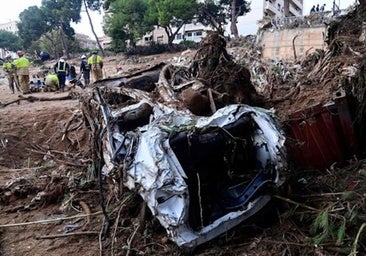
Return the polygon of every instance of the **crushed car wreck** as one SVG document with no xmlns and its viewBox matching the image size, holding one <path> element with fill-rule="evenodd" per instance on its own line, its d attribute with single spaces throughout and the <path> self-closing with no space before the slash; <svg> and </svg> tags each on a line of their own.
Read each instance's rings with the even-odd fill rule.
<svg viewBox="0 0 366 256">
<path fill-rule="evenodd" d="M 271 193 L 280 183 L 279 172 L 286 167 L 285 138 L 270 115 L 262 109 L 239 104 L 231 105 L 220 109 L 211 117 L 201 117 L 157 104 L 142 99 L 139 103 L 119 109 L 105 108 L 104 124 L 107 131 L 105 147 L 103 151 L 105 164 L 103 172 L 107 175 L 119 166 L 123 164 L 125 185 L 130 189 L 138 192 L 147 203 L 151 211 L 166 229 L 171 239 L 182 247 L 194 247 L 219 235 L 255 214 L 269 202 Z M 136 127 L 123 124 L 133 112 L 136 120 L 129 119 L 129 123 L 135 123 Z M 124 94 L 130 90 L 125 88 Z"/>
<path fill-rule="evenodd" d="M 112 177 L 114 172 L 121 171 L 124 185 L 141 196 L 153 214 L 167 231 L 169 238 L 182 248 L 191 249 L 218 236 L 259 212 L 269 201 L 283 180 L 280 174 L 287 166 L 284 134 L 277 124 L 271 112 L 259 107 L 253 107 L 243 103 L 255 98 L 247 93 L 240 92 L 240 86 L 231 90 L 236 95 L 229 95 L 224 99 L 217 93 L 220 89 L 218 85 L 213 90 L 218 97 L 208 97 L 204 107 L 196 104 L 192 112 L 189 103 L 195 103 L 194 99 L 203 99 L 206 86 L 198 79 L 187 82 L 189 75 L 188 69 L 170 64 L 163 67 L 154 91 L 140 90 L 144 86 L 130 87 L 123 86 L 129 82 L 119 78 L 96 82 L 91 90 L 92 99 L 84 99 L 83 111 L 86 121 L 94 134 L 94 139 L 102 142 L 103 174 Z M 181 95 L 188 90 L 194 91 L 192 99 Z M 244 88 L 245 92 L 254 92 L 250 89 Z M 183 86 L 177 86 L 177 79 Z M 152 76 L 148 78 L 150 84 Z M 193 112 L 203 113 L 198 115 Z"/>
</svg>

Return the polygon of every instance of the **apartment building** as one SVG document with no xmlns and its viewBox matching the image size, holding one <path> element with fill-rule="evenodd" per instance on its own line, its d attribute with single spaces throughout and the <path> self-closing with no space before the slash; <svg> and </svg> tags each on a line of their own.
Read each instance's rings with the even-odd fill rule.
<svg viewBox="0 0 366 256">
<path fill-rule="evenodd" d="M 15 34 L 18 32 L 18 27 L 17 29 L 16 21 L 11 21 L 4 23 L 0 24 L 0 30 L 4 30 Z M 0 48 L 0 58 L 2 59 L 6 58 L 4 57 L 9 54 L 13 56 L 14 58 L 16 55 L 16 54 L 12 52 L 5 50 L 7 49 Z"/>
<path fill-rule="evenodd" d="M 147 45 L 153 42 L 157 43 L 166 44 L 168 43 L 168 37 L 164 29 L 164 28 L 158 26 L 154 26 L 154 30 L 149 33 L 146 33 L 142 38 L 142 39 L 137 41 L 136 44 L 137 45 Z"/>
<path fill-rule="evenodd" d="M 0 24 L 0 30 L 4 30 L 15 34 L 18 32 L 17 22 L 15 21 L 11 21 L 4 23 Z"/>
<path fill-rule="evenodd" d="M 110 38 L 112 37 L 106 36 L 101 36 L 103 37 L 98 37 L 99 42 L 101 46 L 104 49 L 108 49 L 106 48 L 110 47 L 112 39 Z"/>
<path fill-rule="evenodd" d="M 259 21 L 265 18 L 269 18 L 274 20 L 279 19 L 286 17 L 295 17 L 302 16 L 303 8 L 303 0 L 264 0 L 260 1 L 251 1 L 251 11 L 244 16 L 239 17 L 237 25 L 239 34 L 243 36 L 256 34 L 258 30 L 259 26 L 258 21 Z M 228 24 L 227 31 L 231 31 L 229 29 L 230 24 Z"/>
<path fill-rule="evenodd" d="M 76 33 L 75 36 L 75 38 L 79 41 L 81 48 L 86 49 L 93 49 L 98 47 L 96 41 L 97 40 L 92 39 L 88 36 L 84 34 Z"/>
</svg>

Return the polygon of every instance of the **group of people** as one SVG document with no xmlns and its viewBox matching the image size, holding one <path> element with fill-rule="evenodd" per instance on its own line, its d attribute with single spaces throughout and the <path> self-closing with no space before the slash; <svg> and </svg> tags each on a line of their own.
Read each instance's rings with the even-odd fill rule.
<svg viewBox="0 0 366 256">
<path fill-rule="evenodd" d="M 325 5 L 324 3 L 321 7 L 318 3 L 316 6 L 314 4 L 310 11 L 311 14 L 314 13 L 324 12 L 325 10 L 326 3 Z"/>
<path fill-rule="evenodd" d="M 69 77 L 70 83 L 74 84 L 78 82 L 76 70 L 74 65 L 70 64 L 66 61 L 64 57 L 61 57 L 57 63 L 53 66 L 54 74 L 47 74 L 45 77 L 45 85 L 53 91 L 58 90 L 65 91 L 67 77 Z M 103 78 L 103 64 L 102 57 L 98 55 L 97 51 L 93 51 L 91 56 L 88 59 L 84 54 L 81 58 L 80 67 L 80 73 L 82 74 L 84 81 L 84 85 L 86 86 L 90 84 L 90 76 L 92 76 L 93 82 L 97 81 Z"/>
<path fill-rule="evenodd" d="M 326 4 L 324 3 L 321 7 L 318 3 L 315 7 L 315 5 L 313 5 L 310 11 L 310 14 L 317 13 L 322 13 L 326 10 L 325 9 Z M 340 13 L 340 9 L 338 5 L 336 4 L 335 0 L 333 2 L 333 4 L 332 11 L 334 16 L 338 15 Z"/>
<path fill-rule="evenodd" d="M 16 89 L 23 94 L 27 94 L 31 92 L 31 88 L 34 84 L 34 81 L 30 82 L 30 78 L 29 73 L 30 63 L 22 51 L 18 51 L 17 54 L 19 58 L 12 60 L 11 56 L 7 55 L 3 65 L 3 69 L 7 74 L 8 81 L 10 90 L 14 93 Z M 51 70 L 52 72 L 45 71 L 43 84 L 49 91 L 65 91 L 67 77 L 70 81 L 70 83 L 74 83 L 80 82 L 77 76 L 76 70 L 74 65 L 70 65 L 65 59 L 65 57 L 61 57 L 54 65 Z M 90 75 L 93 82 L 97 81 L 103 78 L 103 64 L 102 57 L 98 55 L 98 51 L 93 51 L 90 57 L 88 59 L 84 54 L 81 58 L 80 67 L 80 73 L 83 77 L 85 86 L 90 85 Z"/>
</svg>

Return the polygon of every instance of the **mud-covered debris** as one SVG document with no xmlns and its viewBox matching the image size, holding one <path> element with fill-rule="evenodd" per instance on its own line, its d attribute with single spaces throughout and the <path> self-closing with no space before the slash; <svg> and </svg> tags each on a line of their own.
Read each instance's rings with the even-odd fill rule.
<svg viewBox="0 0 366 256">
<path fill-rule="evenodd" d="M 248 104 L 254 106 L 263 106 L 263 101 L 262 96 L 258 94 L 251 82 L 251 75 L 249 70 L 243 65 L 239 64 L 234 61 L 232 56 L 227 53 L 226 46 L 226 40 L 219 32 L 210 32 L 203 40 L 192 62 L 191 67 L 192 76 L 214 91 L 214 99 L 217 104 L 218 109 L 219 108 L 227 104 L 238 103 Z M 219 100 L 219 96 L 225 98 Z"/>
<path fill-rule="evenodd" d="M 146 73 L 139 78 L 140 85 L 130 88 L 120 78 L 98 81 L 82 100 L 84 116 L 93 137 L 96 160 L 104 162 L 101 172 L 112 179 L 122 173 L 124 185 L 131 190 L 137 192 L 146 203 L 152 213 L 166 230 L 170 239 L 183 248 L 191 249 L 218 236 L 259 212 L 270 200 L 272 195 L 283 179 L 281 174 L 287 165 L 284 134 L 270 112 L 264 109 L 253 107 L 243 103 L 259 104 L 259 96 L 250 82 L 250 72 L 241 65 L 234 63 L 226 53 L 224 40 L 218 41 L 215 33 L 210 36 L 198 53 L 193 66 L 167 64 L 161 69 L 155 90 L 151 91 L 145 89 L 144 82 L 148 82 Z M 222 55 L 213 59 L 205 58 L 206 54 L 212 56 L 213 51 Z M 116 180 L 115 184 L 122 182 Z"/>
<path fill-rule="evenodd" d="M 274 189 L 281 184 L 280 173 L 286 166 L 286 155 L 284 145 L 284 136 L 269 113 L 262 109 L 258 109 L 242 104 L 232 104 L 218 110 L 212 116 L 202 117 L 158 103 L 141 98 L 134 98 L 137 103 L 117 109 L 104 103 L 110 100 L 103 99 L 103 90 L 96 99 L 102 108 L 101 119 L 94 119 L 103 126 L 101 131 L 107 131 L 103 136 L 103 159 L 105 163 L 103 173 L 108 176 L 115 177 L 115 172 L 122 166 L 124 184 L 131 190 L 138 192 L 145 201 L 152 213 L 166 230 L 171 240 L 181 247 L 191 248 L 208 241 L 232 228 L 261 210 L 269 201 Z M 132 89 L 126 88 L 122 92 L 126 94 Z M 91 127 L 98 127 L 95 122 Z"/>
</svg>

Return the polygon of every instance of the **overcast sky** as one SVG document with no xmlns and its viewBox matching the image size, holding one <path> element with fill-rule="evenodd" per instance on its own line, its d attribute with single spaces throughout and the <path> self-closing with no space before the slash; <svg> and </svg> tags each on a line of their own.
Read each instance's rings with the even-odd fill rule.
<svg viewBox="0 0 366 256">
<path fill-rule="evenodd" d="M 26 9 L 31 6 L 41 6 L 42 0 L 0 0 L 0 23 L 5 23 L 11 21 L 18 21 L 19 14 Z M 77 24 L 73 24 L 72 26 L 77 33 L 82 33 L 94 38 L 88 20 L 86 13 L 82 12 L 81 14 L 82 18 L 81 22 Z M 102 23 L 102 17 L 96 12 L 90 12 L 91 16 L 92 16 L 94 29 L 98 36 L 103 36 L 104 34 L 102 28 L 101 21 Z"/>
</svg>

